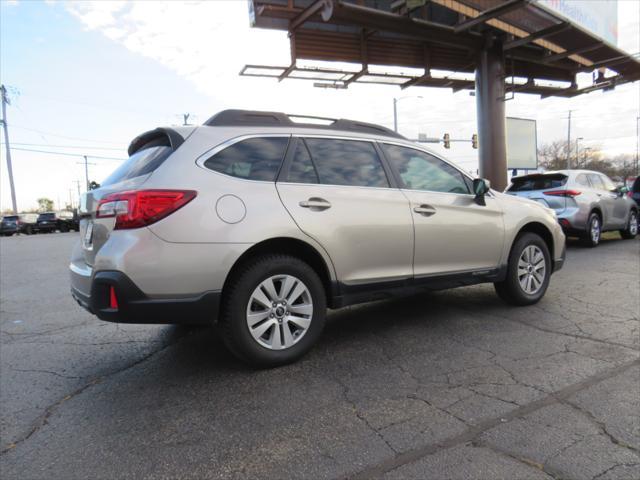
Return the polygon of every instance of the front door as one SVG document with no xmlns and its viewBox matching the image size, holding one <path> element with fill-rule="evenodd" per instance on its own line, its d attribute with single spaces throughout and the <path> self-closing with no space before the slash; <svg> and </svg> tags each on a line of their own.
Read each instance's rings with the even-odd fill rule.
<svg viewBox="0 0 640 480">
<path fill-rule="evenodd" d="M 413 235 L 412 221 L 406 197 L 397 188 L 391 188 L 386 172 L 372 142 L 338 139 L 323 137 L 296 138 L 277 184 L 277 189 L 284 205 L 302 231 L 317 241 L 329 254 L 340 282 L 349 286 L 408 279 L 412 276 Z"/>
<path fill-rule="evenodd" d="M 407 147 L 388 144 L 381 144 L 384 153 L 403 186 L 403 192 L 409 200 L 415 231 L 414 273 L 416 278 L 435 275 L 493 269 L 499 266 L 503 248 L 504 236 L 503 213 L 497 200 L 489 194 L 485 197 L 486 205 L 477 205 L 470 190 L 470 182 L 460 171 L 437 157 L 422 151 Z"/>
</svg>

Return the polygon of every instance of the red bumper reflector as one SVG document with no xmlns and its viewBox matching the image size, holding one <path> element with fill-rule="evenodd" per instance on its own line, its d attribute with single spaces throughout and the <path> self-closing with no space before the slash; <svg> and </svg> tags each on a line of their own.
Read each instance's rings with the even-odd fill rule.
<svg viewBox="0 0 640 480">
<path fill-rule="evenodd" d="M 118 304 L 116 295 L 115 290 L 113 286 L 110 286 L 110 298 L 109 307 L 112 309 L 118 309 Z"/>
<path fill-rule="evenodd" d="M 571 226 L 568 220 L 563 218 L 564 219 L 560 219 L 559 222 L 561 225 L 562 226 L 566 228 L 570 228 Z"/>
</svg>

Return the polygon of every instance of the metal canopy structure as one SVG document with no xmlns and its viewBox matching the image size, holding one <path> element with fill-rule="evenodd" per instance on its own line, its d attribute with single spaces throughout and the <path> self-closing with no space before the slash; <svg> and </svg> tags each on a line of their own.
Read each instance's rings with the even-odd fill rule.
<svg viewBox="0 0 640 480">
<path fill-rule="evenodd" d="M 326 87 L 347 88 L 353 83 L 386 84 L 406 88 L 410 86 L 441 87 L 458 90 L 475 88 L 478 108 L 478 130 L 480 137 L 480 171 L 500 189 L 506 182 L 506 167 L 504 129 L 504 101 L 510 93 L 529 93 L 547 96 L 570 97 L 635 81 L 640 79 L 640 61 L 572 22 L 535 0 L 250 0 L 251 23 L 256 27 L 286 30 L 290 36 L 291 64 L 282 66 L 264 65 L 246 65 L 239 74 L 246 76 L 313 80 Z M 578 87 L 577 73 L 593 73 L 591 86 Z M 335 67 L 301 65 L 300 60 L 341 62 Z M 397 66 L 408 70 L 399 72 Z"/>
</svg>

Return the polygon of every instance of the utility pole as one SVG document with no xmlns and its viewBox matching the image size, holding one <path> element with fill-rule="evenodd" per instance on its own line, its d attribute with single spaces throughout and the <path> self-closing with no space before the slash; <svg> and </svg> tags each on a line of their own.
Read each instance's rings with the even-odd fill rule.
<svg viewBox="0 0 640 480">
<path fill-rule="evenodd" d="M 570 159 L 571 149 L 571 116 L 572 112 L 573 111 L 569 110 L 568 119 L 568 127 L 567 148 L 567 169 L 569 170 L 571 167 Z"/>
<path fill-rule="evenodd" d="M 13 212 L 14 214 L 18 213 L 15 190 L 12 167 L 10 147 L 8 132 L 8 128 L 6 110 L 6 105 L 11 103 L 8 98 L 5 86 L 0 84 L 0 92 L 2 103 L 2 122 L 4 133 L 4 137 L 6 149 L 7 166 L 10 188 Z"/>
<path fill-rule="evenodd" d="M 69 198 L 70 202 L 69 205 L 70 205 L 72 210 L 74 209 L 74 205 L 72 193 L 73 191 L 73 189 L 68 189 L 69 191 Z"/>
<path fill-rule="evenodd" d="M 78 180 L 75 180 L 71 183 L 76 183 L 78 196 L 78 201 L 79 201 L 81 194 L 80 187 L 80 183 L 82 183 Z"/>
<path fill-rule="evenodd" d="M 86 190 L 89 191 L 89 186 L 88 167 L 88 160 L 86 155 L 84 155 L 83 158 L 84 158 L 85 174 L 86 186 Z"/>
<path fill-rule="evenodd" d="M 86 189 L 87 193 L 90 189 L 90 185 L 88 173 L 88 166 L 89 164 L 93 165 L 97 165 L 94 163 L 89 163 L 86 155 L 83 155 L 84 161 L 85 162 L 78 162 L 76 163 L 80 164 L 84 163 L 85 169 L 85 173 Z M 80 196 L 80 190 L 78 184 L 78 192 Z"/>
</svg>

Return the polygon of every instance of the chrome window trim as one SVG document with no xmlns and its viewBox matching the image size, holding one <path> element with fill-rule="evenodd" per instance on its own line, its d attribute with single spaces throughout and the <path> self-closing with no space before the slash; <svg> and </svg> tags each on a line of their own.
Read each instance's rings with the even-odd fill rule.
<svg viewBox="0 0 640 480">
<path fill-rule="evenodd" d="M 373 144 L 389 144 L 414 149 L 433 156 L 449 165 L 472 182 L 474 178 L 440 155 L 411 142 L 403 142 L 383 140 L 369 137 L 356 137 L 348 135 L 309 133 L 311 134 L 299 133 L 252 133 L 237 136 L 229 139 L 207 150 L 198 157 L 195 162 L 197 166 L 208 172 L 227 178 L 242 182 L 249 182 L 267 184 L 276 183 L 276 180 L 272 181 L 246 179 L 229 175 L 224 173 L 213 170 L 205 166 L 204 162 L 217 153 L 243 140 L 254 138 L 282 137 L 297 138 L 318 138 L 367 142 Z M 426 190 L 412 190 L 394 187 L 390 185 L 387 187 L 377 187 L 346 185 L 323 184 L 321 183 L 313 184 L 290 182 L 277 182 L 278 184 L 289 185 L 327 186 L 336 187 L 360 188 L 382 190 L 394 190 L 433 193 L 439 194 L 463 196 L 475 198 L 474 193 L 464 194 L 445 192 L 441 192 Z M 486 194 L 491 197 L 495 197 L 494 192 L 490 191 Z"/>
</svg>

